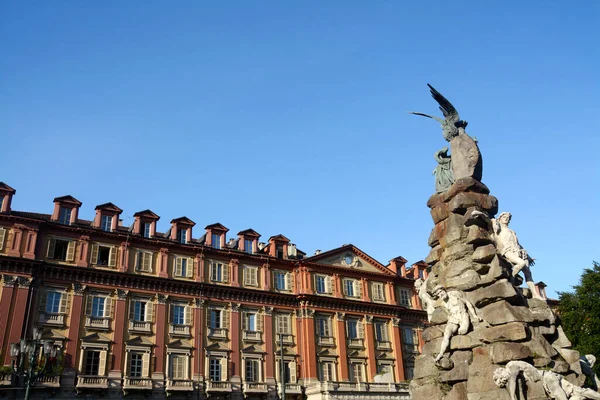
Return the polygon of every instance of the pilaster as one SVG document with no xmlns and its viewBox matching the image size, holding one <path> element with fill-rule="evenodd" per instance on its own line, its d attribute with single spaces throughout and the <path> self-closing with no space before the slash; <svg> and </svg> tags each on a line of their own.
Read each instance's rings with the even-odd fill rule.
<svg viewBox="0 0 600 400">
<path fill-rule="evenodd" d="M 8 343 L 18 343 L 22 337 L 23 333 L 24 321 L 27 309 L 27 302 L 31 288 L 32 278 L 24 277 L 21 276 L 17 278 L 17 285 L 16 294 L 14 297 L 12 316 L 10 324 L 10 330 Z M 11 359 L 9 352 L 5 352 L 5 362 Z"/>
<path fill-rule="evenodd" d="M 76 265 L 82 267 L 87 267 L 89 262 L 88 260 L 89 248 L 89 243 L 90 237 L 86 235 L 82 235 L 79 240 L 78 247 Z"/>
<path fill-rule="evenodd" d="M 304 342 L 302 358 L 303 362 L 304 378 L 310 380 L 318 380 L 317 369 L 315 335 L 314 310 L 306 308 L 301 308 L 302 333 Z"/>
<path fill-rule="evenodd" d="M 377 374 L 377 367 L 375 355 L 375 342 L 373 324 L 373 317 L 370 315 L 365 315 L 365 336 L 366 345 L 368 360 L 367 359 L 368 382 L 372 382 L 373 377 Z"/>
<path fill-rule="evenodd" d="M 166 348 L 165 345 L 166 323 L 166 303 L 168 297 L 162 294 L 157 294 L 156 315 L 155 336 L 156 340 L 154 373 L 152 375 L 153 380 L 164 379 L 165 355 Z"/>
<path fill-rule="evenodd" d="M 196 299 L 194 309 L 194 324 L 193 329 L 195 345 L 193 351 L 193 366 L 194 380 L 197 381 L 204 376 L 204 362 L 205 354 L 204 345 L 205 325 L 204 318 L 205 311 L 204 309 L 205 301 L 200 299 Z"/>
<path fill-rule="evenodd" d="M 72 286 L 72 303 L 70 313 L 68 332 L 68 340 L 66 346 L 65 363 L 65 367 L 74 369 L 77 364 L 77 357 L 80 333 L 79 331 L 81 323 L 81 319 L 83 298 L 86 286 L 75 282 Z"/>
<path fill-rule="evenodd" d="M 168 278 L 168 256 L 169 250 L 166 248 L 161 248 L 158 254 L 157 266 L 158 272 L 158 276 L 164 278 Z"/>
<path fill-rule="evenodd" d="M 342 292 L 342 285 L 341 278 L 339 274 L 335 274 L 333 275 L 334 283 L 334 297 L 341 298 L 343 297 Z"/>
<path fill-rule="evenodd" d="M 229 263 L 230 272 L 231 280 L 231 286 L 238 287 L 240 286 L 239 279 L 239 260 L 237 259 L 231 259 Z"/>
<path fill-rule="evenodd" d="M 264 286 L 263 289 L 267 291 L 270 291 L 271 287 L 271 279 L 270 266 L 268 262 L 262 265 L 263 269 L 262 267 L 263 277 L 263 282 Z"/>
<path fill-rule="evenodd" d="M 116 289 L 116 300 L 114 316 L 113 360 L 109 376 L 119 380 L 122 375 L 123 357 L 125 324 L 127 319 L 126 306 L 128 291 L 126 290 Z"/>
<path fill-rule="evenodd" d="M 272 321 L 273 307 L 264 307 L 264 336 L 266 356 L 266 362 L 265 375 L 266 379 L 274 379 L 274 369 L 275 361 L 273 347 L 273 341 L 279 339 L 274 337 L 273 332 L 273 323 Z M 283 349 L 280 350 L 283 352 Z"/>
<path fill-rule="evenodd" d="M 204 282 L 204 255 L 200 253 L 196 254 L 194 263 L 195 273 L 195 280 L 198 282 Z"/>
<path fill-rule="evenodd" d="M 230 361 L 230 375 L 234 381 L 241 381 L 240 372 L 240 361 L 241 357 L 240 352 L 240 334 L 241 330 L 240 323 L 240 304 L 230 303 L 231 313 L 230 324 L 231 349 L 232 351 Z"/>
<path fill-rule="evenodd" d="M 35 253 L 38 231 L 38 229 L 34 228 L 27 228 L 27 234 L 25 252 L 23 256 L 25 258 L 31 259 L 35 259 L 36 257 Z"/>
<path fill-rule="evenodd" d="M 119 263 L 119 271 L 122 272 L 127 272 L 129 268 L 129 249 L 131 245 L 131 243 L 127 241 L 122 243 L 121 243 L 120 247 L 121 255 L 121 259 Z"/>
<path fill-rule="evenodd" d="M 402 345 L 402 340 L 400 328 L 400 319 L 396 318 L 391 318 L 392 326 L 392 341 L 393 351 L 394 357 L 396 361 L 395 367 L 395 374 L 396 382 L 401 382 L 405 380 Z"/>
<path fill-rule="evenodd" d="M 349 381 L 349 375 L 347 353 L 347 344 L 345 330 L 345 313 L 341 312 L 336 312 L 337 334 L 337 345 L 339 357 L 339 362 L 338 364 L 339 368 L 338 375 L 340 381 Z"/>
<path fill-rule="evenodd" d="M 16 281 L 16 277 L 11 275 L 2 275 L 2 293 L 0 297 L 0 344 L 1 354 L 5 355 L 3 360 L 0 360 L 4 365 L 10 365 L 11 363 L 9 348 L 10 343 L 5 343 L 5 337 L 7 333 L 7 325 L 10 313 Z"/>
<path fill-rule="evenodd" d="M 23 232 L 21 228 L 15 225 L 12 229 L 13 236 L 12 237 L 12 242 L 8 250 L 7 255 L 9 256 L 16 257 L 20 257 L 21 255 L 21 244 Z"/>
</svg>

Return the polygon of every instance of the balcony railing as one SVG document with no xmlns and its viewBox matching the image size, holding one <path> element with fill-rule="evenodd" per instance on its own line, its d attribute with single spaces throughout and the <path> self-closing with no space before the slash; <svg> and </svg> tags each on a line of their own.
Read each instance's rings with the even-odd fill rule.
<svg viewBox="0 0 600 400">
<path fill-rule="evenodd" d="M 60 314 L 48 313 L 42 312 L 41 314 L 40 312 L 39 322 L 40 324 L 49 325 L 53 325 L 60 326 L 64 325 L 64 314 Z"/>
<path fill-rule="evenodd" d="M 301 394 L 302 392 L 302 388 L 300 384 L 294 383 L 286 383 L 285 386 L 285 390 L 286 394 Z M 281 386 L 280 382 L 277 386 L 277 389 L 280 394 L 281 392 Z"/>
<path fill-rule="evenodd" d="M 79 375 L 78 378 L 76 388 L 108 388 L 108 378 L 106 377 L 90 375 Z"/>
<path fill-rule="evenodd" d="M 176 336 L 187 337 L 191 336 L 190 330 L 190 326 L 186 325 L 182 325 L 170 324 L 169 327 L 169 334 L 172 336 Z"/>
<path fill-rule="evenodd" d="M 288 344 L 293 344 L 294 342 L 294 335 L 290 334 L 283 334 L 283 343 Z M 278 344 L 280 343 L 280 334 L 277 334 L 275 339 Z"/>
<path fill-rule="evenodd" d="M 192 380 L 186 379 L 167 379 L 166 386 L 166 390 L 175 391 L 192 391 L 193 389 L 193 384 Z"/>
<path fill-rule="evenodd" d="M 227 338 L 227 329 L 221 328 L 208 328 L 208 337 L 215 338 Z"/>
<path fill-rule="evenodd" d="M 123 388 L 126 389 L 152 389 L 153 386 L 152 379 L 148 378 L 139 378 L 125 377 L 124 379 L 124 383 Z"/>
<path fill-rule="evenodd" d="M 363 339 L 359 338 L 355 338 L 353 339 L 348 339 L 348 347 L 361 348 L 363 348 Z"/>
<path fill-rule="evenodd" d="M 107 318 L 103 317 L 99 317 L 87 316 L 85 322 L 85 327 L 89 329 L 95 329 L 108 330 L 110 327 L 110 320 Z"/>
<path fill-rule="evenodd" d="M 129 331 L 135 332 L 150 333 L 151 331 L 151 324 L 150 322 L 142 321 L 136 321 L 130 320 L 129 323 Z"/>
<path fill-rule="evenodd" d="M 206 392 L 230 392 L 232 391 L 232 387 L 230 382 L 223 381 L 219 382 L 212 381 L 208 381 L 206 385 Z"/>
<path fill-rule="evenodd" d="M 393 392 L 398 392 L 407 391 L 407 387 L 403 385 L 395 383 L 377 383 L 355 382 L 321 382 L 321 391 L 338 392 L 378 392 L 386 393 Z"/>
<path fill-rule="evenodd" d="M 252 341 L 261 341 L 262 339 L 262 332 L 244 330 L 243 333 L 243 340 Z"/>
<path fill-rule="evenodd" d="M 266 384 L 265 383 L 245 382 L 243 384 L 243 392 L 246 393 L 267 393 L 268 389 Z"/>
<path fill-rule="evenodd" d="M 331 337 L 318 336 L 318 345 L 327 346 L 332 346 L 335 344 L 334 339 L 335 338 Z"/>
<path fill-rule="evenodd" d="M 391 348 L 391 343 L 388 341 L 380 341 L 376 342 L 376 349 L 379 350 L 390 350 Z"/>
<path fill-rule="evenodd" d="M 56 375 L 58 376 L 42 376 L 37 378 L 35 382 L 35 386 L 40 387 L 59 387 L 60 385 L 60 376 Z"/>
</svg>

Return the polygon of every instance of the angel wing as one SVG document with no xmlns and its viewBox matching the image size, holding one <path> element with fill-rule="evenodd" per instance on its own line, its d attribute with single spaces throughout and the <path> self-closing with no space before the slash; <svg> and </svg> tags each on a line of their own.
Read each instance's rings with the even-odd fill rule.
<svg viewBox="0 0 600 400">
<path fill-rule="evenodd" d="M 429 84 L 427 84 L 430 89 L 431 94 L 434 99 L 439 104 L 439 108 L 448 122 L 453 125 L 460 120 L 459 114 L 453 105 L 439 92 L 435 88 Z"/>
<path fill-rule="evenodd" d="M 437 121 L 442 124 L 446 121 L 437 117 L 422 113 L 418 112 L 408 112 L 414 115 L 422 116 L 425 117 L 433 119 Z"/>
</svg>

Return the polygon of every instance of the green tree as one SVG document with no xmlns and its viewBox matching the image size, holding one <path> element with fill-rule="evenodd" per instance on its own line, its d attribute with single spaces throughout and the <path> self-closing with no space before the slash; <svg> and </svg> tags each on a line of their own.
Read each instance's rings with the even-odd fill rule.
<svg viewBox="0 0 600 400">
<path fill-rule="evenodd" d="M 593 268 L 584 270 L 578 285 L 573 286 L 574 292 L 559 292 L 559 305 L 558 309 L 563 329 L 575 349 L 579 351 L 581 355 L 590 354 L 594 355 L 599 358 L 594 367 L 595 372 L 600 376 L 600 264 L 597 262 L 593 262 Z"/>
</svg>

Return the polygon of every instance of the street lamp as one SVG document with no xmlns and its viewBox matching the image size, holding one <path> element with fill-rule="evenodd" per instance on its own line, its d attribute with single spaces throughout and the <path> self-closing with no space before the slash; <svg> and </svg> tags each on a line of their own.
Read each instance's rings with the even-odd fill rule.
<svg viewBox="0 0 600 400">
<path fill-rule="evenodd" d="M 56 356 L 56 349 L 50 340 L 42 341 L 42 330 L 34 326 L 31 340 L 21 339 L 19 343 L 11 343 L 10 348 L 10 354 L 13 359 L 13 370 L 17 376 L 23 376 L 26 389 L 25 394 L 25 400 L 29 400 L 29 394 L 31 386 L 35 383 L 36 379 L 42 374 L 46 366 L 48 358 Z M 42 355 L 44 355 L 44 363 L 41 369 L 36 370 L 40 345 L 42 345 Z M 27 368 L 25 368 L 25 361 L 29 355 Z"/>
</svg>

